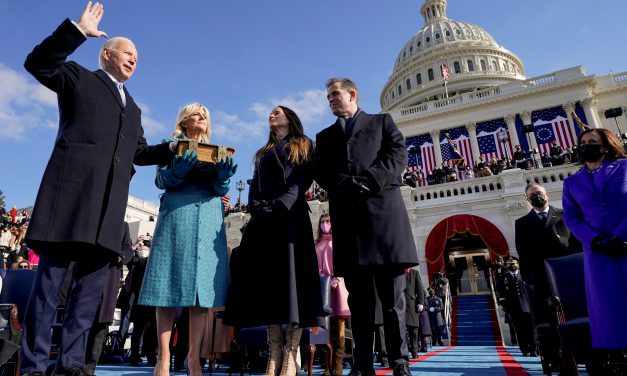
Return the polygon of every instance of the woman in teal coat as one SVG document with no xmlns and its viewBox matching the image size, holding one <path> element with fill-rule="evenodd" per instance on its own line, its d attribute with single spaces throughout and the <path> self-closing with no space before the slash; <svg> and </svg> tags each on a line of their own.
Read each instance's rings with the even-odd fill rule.
<svg viewBox="0 0 627 376">
<path fill-rule="evenodd" d="M 154 374 L 159 376 L 168 375 L 170 358 L 169 347 L 172 326 L 176 312 L 176 307 L 190 307 L 188 367 L 190 375 L 201 375 L 201 368 L 198 359 L 205 324 L 207 320 L 207 308 L 224 306 L 229 282 L 227 244 L 223 217 L 225 212 L 220 198 L 228 192 L 230 180 L 237 167 L 230 158 L 217 164 L 214 174 L 198 166 L 196 153 L 187 151 L 182 156 L 176 158 L 171 165 L 160 167 L 157 172 L 156 186 L 166 191 L 162 194 L 160 210 L 147 267 L 138 304 L 157 307 L 157 325 L 159 345 L 159 358 Z M 198 103 L 192 103 L 183 107 L 179 113 L 174 134 L 175 139 L 188 139 L 208 143 L 210 135 L 209 113 L 206 107 Z"/>
</svg>

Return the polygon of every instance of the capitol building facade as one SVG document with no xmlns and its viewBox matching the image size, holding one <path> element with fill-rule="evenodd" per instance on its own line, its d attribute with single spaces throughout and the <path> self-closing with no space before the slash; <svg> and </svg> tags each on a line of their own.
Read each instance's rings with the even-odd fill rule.
<svg viewBox="0 0 627 376">
<path fill-rule="evenodd" d="M 479 160 L 511 156 L 515 145 L 520 145 L 522 150 L 537 150 L 536 159 L 547 150 L 553 139 L 566 150 L 572 148 L 580 131 L 573 115 L 592 128 L 607 128 L 619 134 L 627 130 L 627 72 L 602 76 L 588 75 L 582 66 L 568 67 L 536 77 L 526 77 L 523 63 L 515 54 L 499 44 L 487 31 L 468 22 L 448 19 L 446 0 L 425 0 L 419 9 L 425 23 L 401 48 L 398 56 L 393 57 L 393 72 L 381 90 L 380 101 L 382 112 L 390 113 L 406 138 L 411 168 L 419 172 L 425 181 L 430 171 L 453 158 L 452 143 L 470 166 Z M 547 168 L 537 162 L 532 169 L 507 169 L 496 175 L 412 188 L 405 186 L 402 190 L 419 254 L 423 278 L 430 277 L 434 271 L 444 271 L 457 282 L 450 286 L 460 294 L 481 294 L 490 291 L 482 274 L 488 262 L 498 256 L 517 255 L 514 238 L 514 221 L 531 210 L 524 196 L 525 185 L 534 181 L 543 184 L 549 193 L 551 205 L 561 207 L 562 181 L 579 168 L 571 163 Z M 235 213 L 225 218 L 230 247 L 238 246 L 241 236 L 239 229 L 249 218 L 247 214 Z M 319 216 L 329 210 L 326 202 L 310 201 L 312 225 L 316 227 Z M 134 211 L 156 217 L 157 213 L 147 213 L 141 202 L 133 201 Z M 497 136 L 506 132 L 507 138 Z"/>
</svg>

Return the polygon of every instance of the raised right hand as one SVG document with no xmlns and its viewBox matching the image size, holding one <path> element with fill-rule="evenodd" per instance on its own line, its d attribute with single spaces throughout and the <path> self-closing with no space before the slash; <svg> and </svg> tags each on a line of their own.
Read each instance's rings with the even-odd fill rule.
<svg viewBox="0 0 627 376">
<path fill-rule="evenodd" d="M 173 173 L 175 177 L 181 179 L 185 177 L 198 163 L 197 155 L 195 151 L 186 150 L 183 155 L 179 157 L 175 157 L 173 164 Z"/>
<path fill-rule="evenodd" d="M 104 12 L 103 5 L 97 1 L 92 7 L 92 3 L 93 2 L 89 1 L 77 24 L 80 30 L 88 37 L 103 37 L 108 38 L 106 33 L 98 30 L 99 23 L 102 18 Z"/>
</svg>

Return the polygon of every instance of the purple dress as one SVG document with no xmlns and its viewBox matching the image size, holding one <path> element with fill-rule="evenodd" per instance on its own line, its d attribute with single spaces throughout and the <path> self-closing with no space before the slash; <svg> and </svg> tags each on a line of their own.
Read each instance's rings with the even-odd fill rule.
<svg viewBox="0 0 627 376">
<path fill-rule="evenodd" d="M 588 172 L 585 167 L 564 181 L 563 198 L 564 222 L 584 246 L 584 269 L 586 290 L 592 337 L 592 346 L 596 348 L 627 349 L 627 255 L 612 257 L 591 250 L 590 245 L 595 236 L 616 236 L 627 241 L 627 159 L 622 159 L 612 162 L 604 162 L 601 168 L 595 173 Z"/>
</svg>

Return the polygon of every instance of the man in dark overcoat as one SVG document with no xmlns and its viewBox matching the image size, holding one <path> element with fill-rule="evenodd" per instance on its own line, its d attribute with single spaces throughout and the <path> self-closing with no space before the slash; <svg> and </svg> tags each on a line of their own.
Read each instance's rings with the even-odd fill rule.
<svg viewBox="0 0 627 376">
<path fill-rule="evenodd" d="M 355 346 L 354 367 L 350 375 L 374 374 L 372 350 L 374 317 L 375 288 L 381 301 L 384 317 L 386 348 L 391 361 L 395 367 L 394 375 L 409 375 L 405 317 L 405 282 L 404 269 L 418 264 L 418 257 L 405 205 L 400 190 L 400 177 L 407 164 L 408 158 L 405 139 L 389 114 L 369 115 L 358 108 L 358 92 L 354 82 L 345 78 L 334 78 L 327 81 L 327 97 L 332 111 L 338 118 L 334 124 L 317 134 L 316 143 L 316 181 L 328 192 L 330 214 L 333 219 L 334 269 L 337 275 L 344 276 L 349 295 L 349 303 Z"/>
<path fill-rule="evenodd" d="M 408 347 L 412 358 L 416 358 L 419 352 L 427 352 L 427 344 L 426 337 L 432 334 L 427 310 L 426 293 L 423 285 L 421 276 L 419 271 L 413 268 L 410 268 L 405 271 L 407 285 L 405 290 L 406 306 L 406 320 Z"/>
<path fill-rule="evenodd" d="M 562 210 L 549 204 L 549 196 L 544 187 L 537 183 L 531 183 L 526 187 L 525 195 L 532 208 L 529 213 L 515 221 L 515 242 L 520 262 L 523 280 L 529 285 L 533 286 L 534 295 L 531 303 L 533 311 L 535 324 L 552 321 L 555 315 L 548 306 L 547 300 L 551 294 L 544 264 L 544 259 L 559 257 L 582 251 L 581 244 L 571 233 L 562 219 Z"/>
<path fill-rule="evenodd" d="M 87 336 L 100 301 L 110 263 L 118 258 L 124 232 L 124 218 L 131 176 L 134 172 L 133 163 L 140 165 L 169 163 L 173 159 L 172 144 L 148 146 L 143 135 L 140 110 L 123 84 L 134 74 L 137 63 L 137 52 L 133 43 L 125 38 L 112 38 L 107 41 L 100 52 L 101 69 L 94 72 L 66 59 L 89 37 L 107 36 L 97 28 L 103 14 L 102 4 L 89 2 L 78 22 L 66 20 L 27 56 L 24 66 L 40 83 L 57 93 L 60 118 L 57 137 L 39 189 L 26 238 L 28 245 L 41 255 L 40 262 L 21 343 L 20 372 L 32 375 L 42 375 L 47 366 L 50 350 L 50 328 L 56 312 L 57 293 L 70 263 L 75 262 L 76 268 L 66 310 L 62 333 L 62 342 L 55 369 L 56 374 L 83 375 Z"/>
</svg>

